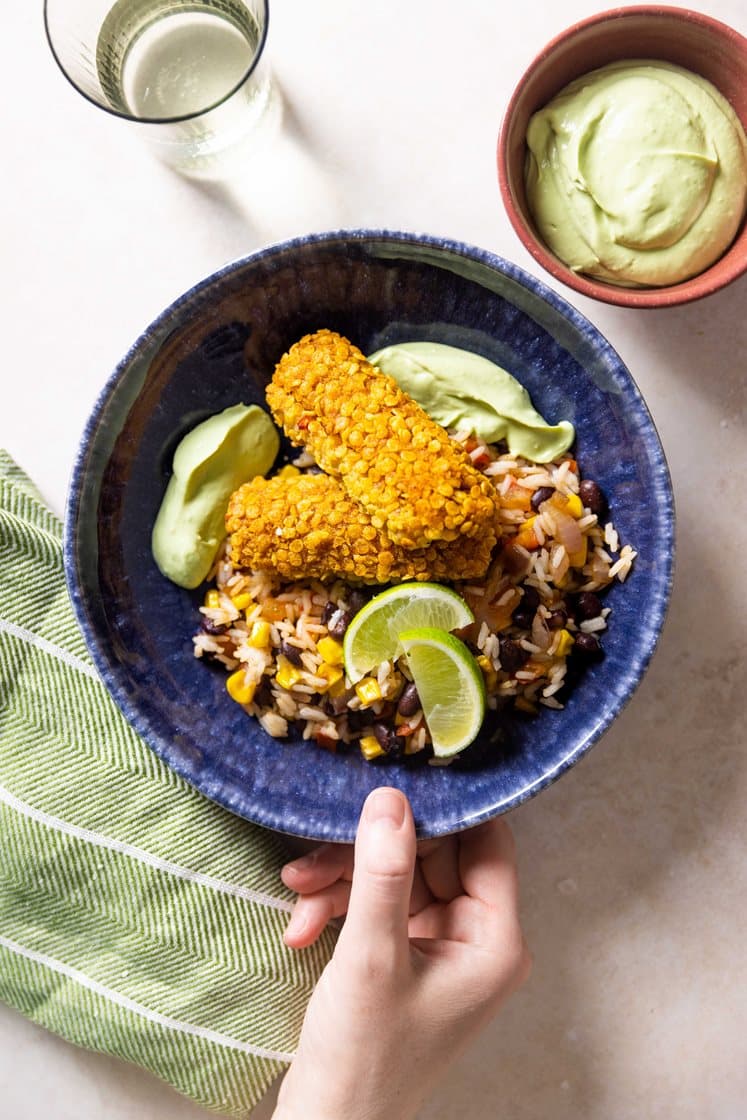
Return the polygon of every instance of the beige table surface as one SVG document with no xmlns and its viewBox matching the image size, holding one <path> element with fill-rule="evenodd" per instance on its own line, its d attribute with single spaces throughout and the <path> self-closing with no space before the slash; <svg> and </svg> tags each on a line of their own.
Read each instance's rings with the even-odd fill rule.
<svg viewBox="0 0 747 1120">
<path fill-rule="evenodd" d="M 651 408 L 671 466 L 679 512 L 678 567 L 669 621 L 647 677 L 614 727 L 581 765 L 511 816 L 520 854 L 525 925 L 536 963 L 530 984 L 451 1072 L 421 1120 L 489 1120 L 743 1120 L 747 1115 L 747 970 L 744 951 L 747 758 L 745 751 L 745 556 L 747 278 L 717 296 L 675 311 L 632 312 L 592 303 L 557 284 L 551 285 L 599 326 L 627 363 Z M 122 123 L 87 105 L 61 78 L 46 49 L 39 1 L 3 5 L 1 59 L 2 336 L 0 441 L 35 479 L 54 508 L 62 512 L 71 464 L 85 419 L 106 377 L 137 335 L 174 297 L 217 267 L 268 243 L 313 230 L 363 226 L 422 231 L 461 239 L 497 252 L 536 273 L 502 212 L 495 176 L 495 143 L 501 112 L 522 69 L 550 36 L 601 7 L 587 0 L 537 0 L 509 5 L 493 0 L 379 0 L 374 5 L 341 0 L 273 0 L 269 50 L 287 104 L 284 128 L 239 186 L 204 186 L 179 178 L 159 165 Z M 207 1115 L 138 1069 L 72 1047 L 0 1008 L 0 1115 L 14 1120 L 196 1120 Z M 746 0 L 713 0 L 694 5 L 747 33 Z M 272 1093 L 252 1119 L 265 1120 L 272 1114 Z"/>
</svg>

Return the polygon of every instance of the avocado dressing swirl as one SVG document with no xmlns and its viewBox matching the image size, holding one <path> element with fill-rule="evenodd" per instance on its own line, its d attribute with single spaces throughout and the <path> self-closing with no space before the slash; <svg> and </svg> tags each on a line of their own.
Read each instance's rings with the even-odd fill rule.
<svg viewBox="0 0 747 1120">
<path fill-rule="evenodd" d="M 741 123 L 727 101 L 710 82 L 673 64 L 648 60 L 614 62 L 574 81 L 531 118 L 527 133 L 526 189 L 529 204 L 541 236 L 553 252 L 574 270 L 622 286 L 664 286 L 678 283 L 703 271 L 726 251 L 739 229 L 747 204 L 747 139 Z"/>
</svg>

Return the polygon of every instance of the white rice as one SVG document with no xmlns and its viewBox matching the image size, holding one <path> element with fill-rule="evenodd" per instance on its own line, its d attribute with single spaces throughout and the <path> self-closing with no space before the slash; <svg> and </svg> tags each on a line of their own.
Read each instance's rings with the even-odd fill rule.
<svg viewBox="0 0 747 1120">
<path fill-rule="evenodd" d="M 283 739 L 295 728 L 304 738 L 331 749 L 355 749 L 360 738 L 372 735 L 374 722 L 383 721 L 405 742 L 406 755 L 419 754 L 431 743 L 421 711 L 408 718 L 393 714 L 403 688 L 411 677 L 406 662 L 382 662 L 371 674 L 378 698 L 365 700 L 339 669 L 333 688 L 334 666 L 325 664 L 317 643 L 345 625 L 352 589 L 340 580 L 330 585 L 314 580 L 283 584 L 268 572 L 234 571 L 226 548 L 216 562 L 211 578 L 219 594 L 218 604 L 199 608 L 209 630 L 201 629 L 194 637 L 194 656 L 218 661 L 230 673 L 242 668 L 246 684 L 257 685 L 253 700 L 243 706 L 271 736 Z M 521 574 L 512 576 L 493 564 L 485 579 L 455 586 L 468 601 L 477 617 L 476 633 L 467 636 L 485 676 L 489 710 L 499 712 L 516 703 L 526 712 L 536 711 L 539 705 L 560 710 L 574 634 L 601 635 L 607 628 L 611 608 L 604 606 L 597 617 L 576 622 L 571 613 L 559 630 L 551 615 L 566 604 L 567 597 L 586 591 L 601 592 L 615 580 L 625 581 L 638 554 L 628 543 L 620 547 L 619 534 L 611 520 L 602 527 L 588 508 L 576 522 L 588 545 L 587 558 L 582 568 L 571 568 L 565 543 L 554 538 L 557 527 L 549 506 L 536 512 L 531 506 L 532 492 L 546 486 L 567 494 L 578 494 L 580 480 L 572 459 L 538 465 L 487 447 L 465 432 L 457 435 L 503 497 L 509 494 L 517 508 L 499 508 L 502 539 L 508 542 L 529 518 L 538 547 L 529 549 L 513 545 L 513 560 Z M 534 632 L 514 625 L 513 615 L 530 589 L 540 597 Z M 269 642 L 260 650 L 249 639 L 255 622 L 269 622 Z M 293 666 L 287 686 L 277 680 L 281 647 L 299 652 L 282 664 Z M 252 597 L 248 606 L 238 609 L 233 601 L 240 593 Z M 502 658 L 502 643 L 509 641 L 517 653 Z M 295 462 L 302 469 L 311 463 L 302 455 Z M 511 656 L 526 659 L 512 670 Z M 504 619 L 495 630 L 493 618 Z"/>
</svg>

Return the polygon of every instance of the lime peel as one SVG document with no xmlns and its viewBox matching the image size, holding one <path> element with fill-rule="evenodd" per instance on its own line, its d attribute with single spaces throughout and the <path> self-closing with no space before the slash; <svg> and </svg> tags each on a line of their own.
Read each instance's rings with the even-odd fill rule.
<svg viewBox="0 0 747 1120">
<path fill-rule="evenodd" d="M 399 583 L 372 598 L 352 619 L 346 631 L 343 646 L 343 655 L 346 673 L 351 682 L 355 683 L 382 662 L 393 660 L 401 654 L 400 636 L 402 632 L 423 627 L 438 628 L 444 632 L 462 628 L 474 621 L 474 615 L 465 601 L 454 591 L 440 584 L 428 582 Z"/>
<path fill-rule="evenodd" d="M 400 633 L 399 637 L 419 698 L 436 757 L 446 758 L 457 754 L 473 742 L 483 724 L 487 703 L 486 688 L 481 670 L 470 650 L 462 641 L 447 631 L 433 627 L 421 627 Z"/>
</svg>

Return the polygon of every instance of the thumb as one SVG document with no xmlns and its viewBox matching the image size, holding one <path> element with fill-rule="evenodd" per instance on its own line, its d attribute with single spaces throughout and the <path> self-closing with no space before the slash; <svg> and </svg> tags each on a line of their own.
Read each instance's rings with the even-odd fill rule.
<svg viewBox="0 0 747 1120">
<path fill-rule="evenodd" d="M 402 792 L 388 787 L 380 787 L 371 792 L 366 800 L 359 822 L 355 845 L 353 876 L 347 916 L 340 937 L 343 949 L 348 943 L 353 949 L 373 942 L 383 948 L 408 948 L 408 918 L 416 855 L 415 827 L 409 802 Z"/>
</svg>

